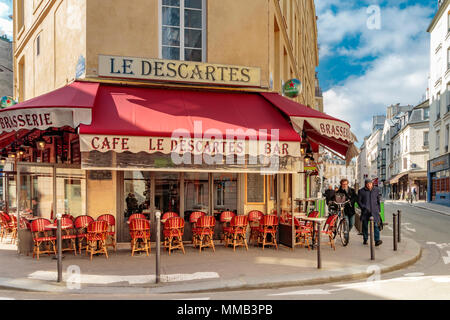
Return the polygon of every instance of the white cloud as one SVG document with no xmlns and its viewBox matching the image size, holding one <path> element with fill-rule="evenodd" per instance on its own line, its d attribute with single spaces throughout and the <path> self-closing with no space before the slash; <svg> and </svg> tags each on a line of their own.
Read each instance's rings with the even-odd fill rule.
<svg viewBox="0 0 450 320">
<path fill-rule="evenodd" d="M 346 57 L 354 63 L 364 64 L 365 70 L 363 75 L 350 77 L 332 87 L 324 93 L 324 107 L 326 112 L 351 123 L 352 129 L 361 141 L 365 135 L 370 133 L 372 116 L 385 113 L 386 106 L 397 103 L 406 104 L 418 104 L 427 87 L 427 78 L 429 70 L 429 35 L 425 32 L 430 20 L 431 9 L 418 5 L 410 6 L 400 10 L 397 6 L 390 6 L 381 9 L 381 30 L 368 30 L 367 25 L 367 7 L 357 8 L 345 1 L 341 2 L 332 0 L 318 0 L 317 4 L 319 19 L 318 23 L 319 33 L 319 41 L 322 52 L 320 54 L 321 59 L 331 58 L 332 54 Z M 343 46 L 349 38 L 353 39 L 352 44 L 358 43 L 352 47 Z M 372 62 L 362 62 L 365 57 L 376 57 Z M 398 5 L 403 0 L 391 0 L 390 4 Z M 335 5 L 338 10 L 331 11 L 329 5 Z"/>
<path fill-rule="evenodd" d="M 6 34 L 8 37 L 12 39 L 13 35 L 13 27 L 12 20 L 8 17 L 11 11 L 9 5 L 3 2 L 0 2 L 0 35 Z"/>
</svg>

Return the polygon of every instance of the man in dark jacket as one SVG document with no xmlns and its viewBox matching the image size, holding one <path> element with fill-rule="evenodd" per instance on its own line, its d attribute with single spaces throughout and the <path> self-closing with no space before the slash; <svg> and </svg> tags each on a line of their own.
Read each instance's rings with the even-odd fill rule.
<svg viewBox="0 0 450 320">
<path fill-rule="evenodd" d="M 358 195 L 358 204 L 361 209 L 361 218 L 364 244 L 367 244 L 368 236 L 368 225 L 371 215 L 374 219 L 374 231 L 375 245 L 378 246 L 382 244 L 382 242 L 380 239 L 380 230 L 378 226 L 382 223 L 380 213 L 380 196 L 379 189 L 373 186 L 373 182 L 369 179 L 365 179 L 365 187 L 359 190 Z"/>
<path fill-rule="evenodd" d="M 355 207 L 354 206 L 358 199 L 357 200 L 357 195 L 354 189 L 350 187 L 349 188 L 349 183 L 347 179 L 342 179 L 340 182 L 340 187 L 338 191 L 337 192 L 338 195 L 339 193 L 344 195 L 344 201 L 351 201 L 345 205 L 344 209 L 344 213 L 347 218 L 349 225 L 349 231 L 351 230 L 354 224 Z"/>
<path fill-rule="evenodd" d="M 328 188 L 325 192 L 324 195 L 326 198 L 326 204 L 329 205 L 329 202 L 333 200 L 335 195 L 335 191 L 333 189 L 331 185 L 330 184 Z"/>
</svg>

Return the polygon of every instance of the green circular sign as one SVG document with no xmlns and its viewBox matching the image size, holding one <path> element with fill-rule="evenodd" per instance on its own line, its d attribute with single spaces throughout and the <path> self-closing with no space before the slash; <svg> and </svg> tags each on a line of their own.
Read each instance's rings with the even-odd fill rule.
<svg viewBox="0 0 450 320">
<path fill-rule="evenodd" d="M 297 97 L 300 93 L 302 89 L 302 84 L 300 80 L 296 79 L 291 79 L 286 82 L 283 87 L 283 91 L 284 95 L 288 97 L 293 98 Z"/>
</svg>

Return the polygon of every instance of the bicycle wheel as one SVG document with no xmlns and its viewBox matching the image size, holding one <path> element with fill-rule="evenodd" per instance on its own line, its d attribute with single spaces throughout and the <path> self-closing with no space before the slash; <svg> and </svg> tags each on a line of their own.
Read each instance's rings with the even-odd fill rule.
<svg viewBox="0 0 450 320">
<path fill-rule="evenodd" d="M 338 228 L 338 232 L 340 236 L 341 242 L 343 246 L 347 246 L 349 242 L 349 229 L 347 220 L 344 217 L 339 224 Z"/>
</svg>

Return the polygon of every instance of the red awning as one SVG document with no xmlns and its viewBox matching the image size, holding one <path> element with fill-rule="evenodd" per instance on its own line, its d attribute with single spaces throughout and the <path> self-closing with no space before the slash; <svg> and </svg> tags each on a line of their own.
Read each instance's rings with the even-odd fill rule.
<svg viewBox="0 0 450 320">
<path fill-rule="evenodd" d="M 62 127 L 67 126 L 75 128 L 80 124 L 91 124 L 91 110 L 94 105 L 99 83 L 75 82 L 64 87 L 4 109 L 0 110 L 0 134 L 7 132 L 17 131 L 22 129 L 31 130 L 35 129 L 44 130 L 50 127 Z"/>
<path fill-rule="evenodd" d="M 261 95 L 269 101 L 288 117 L 290 117 L 292 123 L 297 132 L 305 131 L 308 139 L 314 144 L 319 144 L 336 152 L 345 157 L 348 162 L 359 153 L 353 142 L 358 141 L 350 129 L 350 125 L 346 122 L 300 104 L 281 96 L 277 93 L 261 93 Z"/>
<path fill-rule="evenodd" d="M 280 111 L 257 93 L 240 93 L 144 88 L 101 85 L 98 91 L 91 125 L 80 125 L 81 152 L 95 150 L 103 152 L 111 151 L 122 152 L 128 151 L 133 152 L 157 152 L 170 153 L 173 149 L 173 139 L 180 135 L 204 141 L 212 138 L 223 143 L 236 140 L 255 141 L 267 141 L 271 143 L 284 142 L 279 148 L 286 148 L 284 155 L 300 156 L 300 146 L 301 138 Z"/>
</svg>

